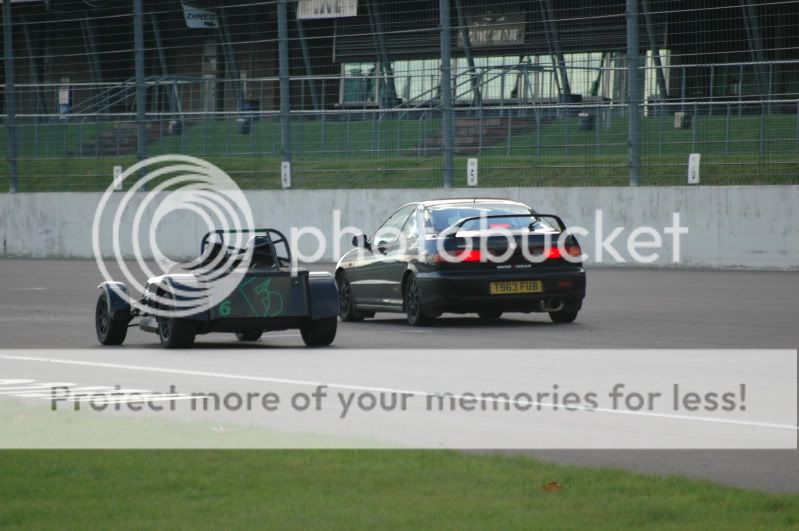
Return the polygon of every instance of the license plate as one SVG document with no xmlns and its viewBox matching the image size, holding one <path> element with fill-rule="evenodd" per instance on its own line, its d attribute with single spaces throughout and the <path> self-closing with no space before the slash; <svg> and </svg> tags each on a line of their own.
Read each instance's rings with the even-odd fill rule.
<svg viewBox="0 0 799 531">
<path fill-rule="evenodd" d="M 491 295 L 505 295 L 531 293 L 538 293 L 543 292 L 543 288 L 542 281 L 536 280 L 530 281 L 514 281 L 492 282 L 490 284 L 490 291 Z"/>
</svg>

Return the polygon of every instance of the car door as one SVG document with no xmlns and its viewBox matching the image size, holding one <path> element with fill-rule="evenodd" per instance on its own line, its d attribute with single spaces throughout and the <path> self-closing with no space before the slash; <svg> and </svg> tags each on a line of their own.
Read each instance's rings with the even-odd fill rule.
<svg viewBox="0 0 799 531">
<path fill-rule="evenodd" d="M 381 225 L 370 239 L 359 267 L 356 279 L 353 283 L 353 291 L 359 305 L 382 307 L 387 305 L 385 300 L 390 292 L 389 264 L 396 259 L 396 252 L 399 241 L 399 235 L 411 212 L 415 211 L 415 205 L 406 205 L 394 213 Z"/>
<path fill-rule="evenodd" d="M 403 303 L 402 282 L 403 277 L 408 268 L 409 263 L 418 253 L 418 248 L 420 237 L 420 216 L 421 212 L 417 207 L 408 217 L 401 230 L 401 236 L 398 242 L 391 244 L 386 253 L 386 258 L 383 263 L 383 270 L 387 281 L 378 288 L 382 291 L 379 295 L 385 304 L 401 308 Z"/>
</svg>

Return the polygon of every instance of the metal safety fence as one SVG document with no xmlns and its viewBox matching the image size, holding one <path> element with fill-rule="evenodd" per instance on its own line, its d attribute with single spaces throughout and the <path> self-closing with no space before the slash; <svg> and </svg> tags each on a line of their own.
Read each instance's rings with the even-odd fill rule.
<svg viewBox="0 0 799 531">
<path fill-rule="evenodd" d="M 179 153 L 203 158 L 224 169 L 244 188 L 347 188 L 468 186 L 675 185 L 688 183 L 691 154 L 701 184 L 799 183 L 799 9 L 799 2 L 608 0 L 604 2 L 521 0 L 485 4 L 466 0 L 414 0 L 400 3 L 377 0 L 190 1 L 89 1 L 3 2 L 4 77 L 0 149 L 7 161 L 0 174 L 0 187 L 14 191 L 101 190 L 112 184 L 114 170 L 155 155 Z"/>
</svg>

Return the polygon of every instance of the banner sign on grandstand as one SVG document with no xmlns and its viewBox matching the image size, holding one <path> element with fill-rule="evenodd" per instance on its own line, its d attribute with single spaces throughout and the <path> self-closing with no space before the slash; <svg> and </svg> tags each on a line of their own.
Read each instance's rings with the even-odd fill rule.
<svg viewBox="0 0 799 531">
<path fill-rule="evenodd" d="M 214 29 L 218 28 L 218 23 L 216 14 L 214 10 L 205 8 L 198 7 L 182 2 L 185 21 L 188 28 L 195 29 Z"/>
<path fill-rule="evenodd" d="M 468 31 L 471 47 L 505 46 L 523 44 L 525 40 L 525 14 L 519 12 L 501 11 L 494 9 L 490 9 L 481 13 L 474 13 L 468 16 Z M 458 35 L 458 45 L 461 49 L 464 45 L 462 35 Z"/>
<path fill-rule="evenodd" d="M 340 18 L 357 16 L 357 0 L 299 0 L 297 10 L 297 19 L 301 20 L 314 19 Z"/>
</svg>

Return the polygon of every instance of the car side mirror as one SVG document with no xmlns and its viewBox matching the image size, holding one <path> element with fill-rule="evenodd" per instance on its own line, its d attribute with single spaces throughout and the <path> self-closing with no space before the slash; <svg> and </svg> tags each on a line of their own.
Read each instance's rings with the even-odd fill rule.
<svg viewBox="0 0 799 531">
<path fill-rule="evenodd" d="M 368 243 L 368 239 L 366 235 L 361 234 L 353 237 L 352 240 L 352 245 L 356 247 L 365 248 L 369 247 Z"/>
</svg>

